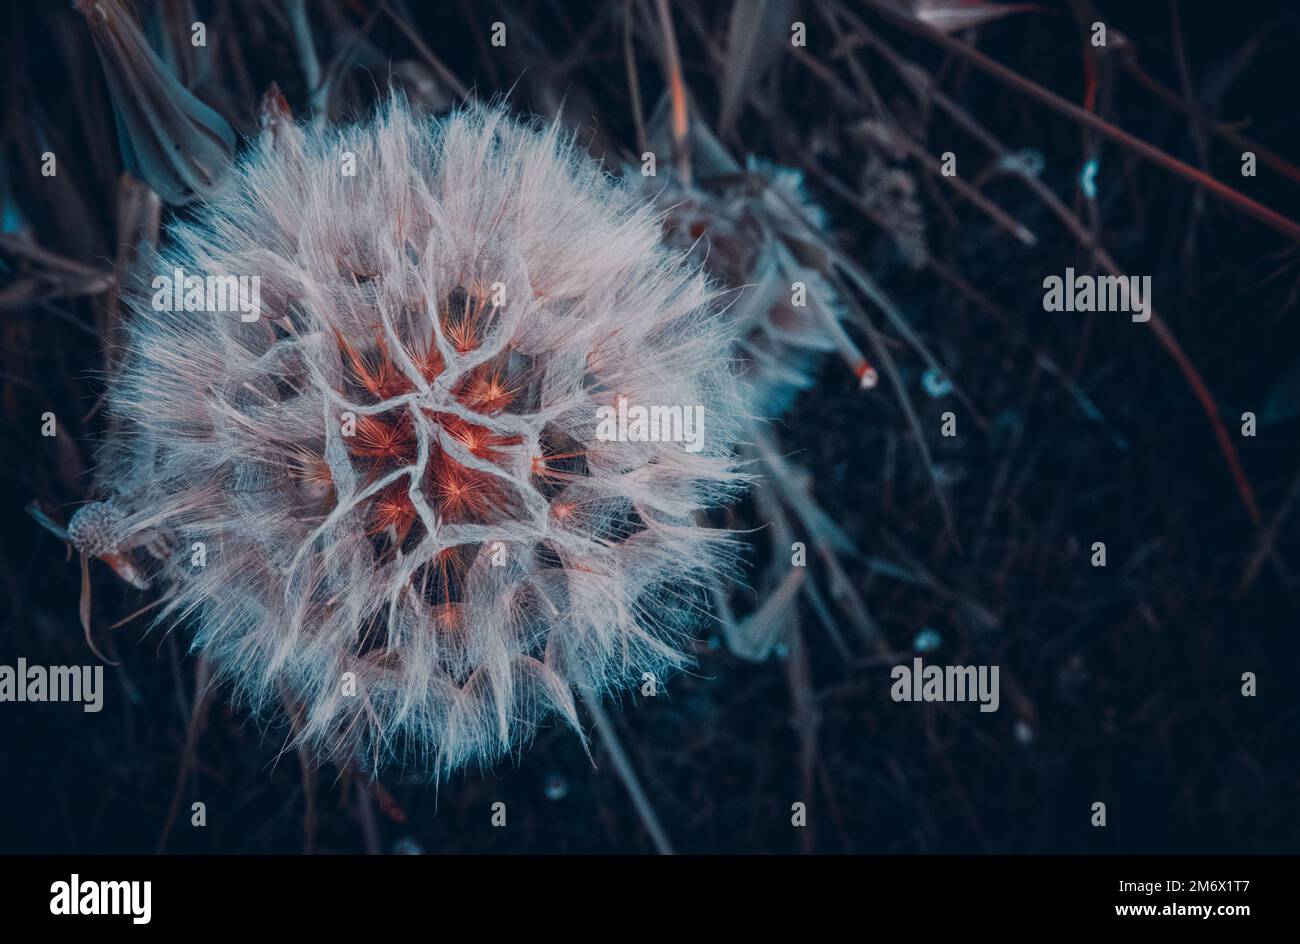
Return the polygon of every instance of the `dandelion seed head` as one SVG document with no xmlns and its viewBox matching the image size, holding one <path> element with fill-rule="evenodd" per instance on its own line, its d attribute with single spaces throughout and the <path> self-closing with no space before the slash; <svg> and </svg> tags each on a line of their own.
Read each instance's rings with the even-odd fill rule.
<svg viewBox="0 0 1300 944">
<path fill-rule="evenodd" d="M 171 228 L 157 271 L 260 277 L 261 316 L 250 323 L 231 312 L 156 311 L 146 290 L 131 299 L 129 339 L 109 400 L 123 432 L 104 450 L 104 486 L 129 513 L 115 524 L 115 540 L 157 528 L 179 549 L 205 542 L 204 567 L 182 553 L 157 565 L 173 592 L 159 619 L 189 626 L 195 643 L 254 708 L 272 711 L 285 695 L 299 706 L 294 740 L 372 768 L 395 762 L 440 773 L 516 751 L 552 713 L 577 726 L 576 702 L 685 663 L 680 644 L 706 610 L 706 585 L 732 558 L 729 534 L 696 526 L 696 514 L 731 499 L 739 485 L 731 449 L 740 423 L 741 399 L 730 361 L 734 338 L 698 265 L 661 243 L 657 218 L 557 131 L 513 120 L 499 107 L 474 107 L 437 121 L 419 119 L 397 98 L 363 124 L 270 128 L 235 164 L 229 186 L 208 205 Z M 606 442 L 595 435 L 599 408 L 613 403 L 616 390 L 642 404 L 704 405 L 709 433 L 700 452 L 685 452 L 680 442 Z M 342 172 L 345 154 L 355 156 L 355 177 Z"/>
<path fill-rule="evenodd" d="M 92 502 L 78 508 L 71 517 L 67 530 L 70 541 L 80 552 L 88 557 L 96 557 L 110 552 L 118 546 L 118 536 L 124 516 L 119 505 L 111 501 Z"/>
</svg>

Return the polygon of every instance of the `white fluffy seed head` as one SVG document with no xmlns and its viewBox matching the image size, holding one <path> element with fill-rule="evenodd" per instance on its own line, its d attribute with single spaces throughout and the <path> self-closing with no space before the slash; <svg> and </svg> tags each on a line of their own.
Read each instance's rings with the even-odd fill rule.
<svg viewBox="0 0 1300 944">
<path fill-rule="evenodd" d="M 297 741 L 371 767 L 395 761 L 436 772 L 494 759 L 525 742 L 539 721 L 555 710 L 576 727 L 575 695 L 591 697 L 686 661 L 679 645 L 704 610 L 704 587 L 731 558 L 727 534 L 695 525 L 697 512 L 730 499 L 739 484 L 731 452 L 740 410 L 728 332 L 699 268 L 660 243 L 656 217 L 551 129 L 518 123 L 499 108 L 474 108 L 438 121 L 416 119 L 399 99 L 356 127 L 270 127 L 235 167 L 229 187 L 193 218 L 175 225 L 152 273 L 260 278 L 260 317 L 247 323 L 238 311 L 168 311 L 158 281 L 133 297 L 129 341 L 110 399 L 123 431 L 104 449 L 104 486 L 128 512 L 118 540 L 155 530 L 176 552 L 158 566 L 173 595 L 161 619 L 191 626 L 195 641 L 256 708 L 293 704 Z M 597 436 L 598 411 L 623 397 L 632 405 L 704 407 L 704 438 L 699 452 L 673 441 L 609 441 Z"/>
</svg>

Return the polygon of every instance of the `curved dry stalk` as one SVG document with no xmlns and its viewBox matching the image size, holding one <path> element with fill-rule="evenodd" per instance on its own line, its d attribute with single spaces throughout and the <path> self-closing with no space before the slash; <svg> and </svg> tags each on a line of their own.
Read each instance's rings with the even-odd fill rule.
<svg viewBox="0 0 1300 944">
<path fill-rule="evenodd" d="M 658 852 L 663 855 L 674 854 L 669 840 L 638 778 L 636 773 L 619 740 L 611 721 L 597 697 L 587 699 L 587 706 L 594 718 L 596 731 L 609 754 L 617 772 Z"/>
<path fill-rule="evenodd" d="M 1300 168 L 1284 159 L 1268 148 L 1236 130 L 1232 124 L 1212 119 L 1201 112 L 1190 102 L 1160 82 L 1141 66 L 1131 49 L 1121 50 L 1121 65 L 1135 80 L 1163 103 L 1194 120 L 1232 146 L 1241 150 L 1254 152 L 1260 162 L 1300 185 Z"/>
<path fill-rule="evenodd" d="M 657 0 L 657 10 L 663 35 L 664 49 L 664 68 L 670 89 L 672 113 L 672 130 L 674 146 L 674 156 L 679 177 L 688 186 L 692 180 L 689 144 L 689 118 L 683 73 L 670 10 L 666 0 Z"/>
</svg>

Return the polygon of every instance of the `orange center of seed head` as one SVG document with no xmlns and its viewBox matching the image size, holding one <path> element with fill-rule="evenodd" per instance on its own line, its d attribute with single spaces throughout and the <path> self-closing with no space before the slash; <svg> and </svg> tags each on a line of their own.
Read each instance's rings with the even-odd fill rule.
<svg viewBox="0 0 1300 944">
<path fill-rule="evenodd" d="M 440 516 L 456 522 L 481 522 L 499 505 L 503 494 L 492 475 L 459 463 L 442 443 L 450 439 L 476 458 L 491 462 L 503 461 L 502 450 L 520 443 L 518 436 L 505 436 L 453 413 L 425 413 L 439 427 L 445 440 L 433 435 L 421 489 Z M 398 405 L 393 410 L 357 416 L 354 435 L 344 438 L 350 455 L 363 468 L 370 483 L 418 460 L 419 440 L 407 405 Z M 349 379 L 347 394 L 380 403 L 413 392 L 415 387 L 400 365 L 406 359 L 394 357 L 385 336 L 378 332 L 373 347 L 363 351 L 340 335 L 335 335 Z M 453 294 L 439 312 L 442 335 L 459 354 L 470 353 L 482 342 L 492 308 L 489 295 L 476 286 Z M 516 395 L 505 364 L 490 361 L 472 370 L 457 383 L 452 395 L 466 408 L 491 415 L 507 408 Z M 388 534 L 393 547 L 400 547 L 419 517 L 409 494 L 412 482 L 400 478 L 373 497 L 368 530 L 373 535 Z M 446 366 L 433 342 L 403 352 L 425 380 L 432 382 Z"/>
<path fill-rule="evenodd" d="M 466 354 L 475 349 L 486 329 L 488 317 L 495 308 L 488 293 L 480 285 L 473 285 L 463 291 L 453 293 L 442 311 L 442 329 L 447 342 L 461 354 Z"/>
</svg>

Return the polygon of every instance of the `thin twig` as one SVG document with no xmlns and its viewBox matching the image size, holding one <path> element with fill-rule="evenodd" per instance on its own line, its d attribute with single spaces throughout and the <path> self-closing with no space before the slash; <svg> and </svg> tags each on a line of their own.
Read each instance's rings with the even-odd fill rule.
<svg viewBox="0 0 1300 944">
<path fill-rule="evenodd" d="M 155 850 L 159 855 L 165 850 L 172 828 L 178 815 L 187 778 L 194 765 L 199 738 L 205 727 L 208 711 L 215 689 L 209 684 L 211 676 L 211 666 L 207 659 L 201 657 L 195 662 L 193 700 L 186 735 L 167 816 Z"/>
<path fill-rule="evenodd" d="M 359 820 L 367 853 L 371 855 L 379 855 L 382 851 L 377 821 L 375 816 L 371 793 L 370 784 L 365 778 L 358 774 L 354 775 L 353 784 L 356 790 L 356 802 Z"/>
<path fill-rule="evenodd" d="M 1254 153 L 1259 161 L 1296 183 L 1300 183 L 1300 168 L 1275 153 L 1239 131 L 1229 123 L 1211 119 L 1177 93 L 1165 86 L 1143 69 L 1131 52 L 1127 49 L 1122 52 L 1121 61 L 1124 68 L 1136 81 L 1164 103 L 1192 119 L 1199 119 L 1204 127 L 1237 149 Z"/>
<path fill-rule="evenodd" d="M 413 28 L 388 4 L 387 0 L 380 0 L 381 5 L 398 28 L 422 57 L 426 59 L 445 83 L 452 88 L 457 97 L 464 99 L 469 96 L 469 89 L 458 78 L 428 47 Z"/>
<path fill-rule="evenodd" d="M 309 95 L 309 103 L 313 111 L 321 111 L 323 106 L 323 95 L 325 88 L 321 80 L 321 69 L 305 7 L 305 0 L 292 0 L 289 6 L 289 14 L 292 25 L 295 42 Z"/>
<path fill-rule="evenodd" d="M 678 175 L 683 184 L 689 186 L 692 179 L 689 142 L 689 118 L 682 67 L 671 16 L 667 0 L 657 0 L 657 6 L 664 43 L 664 66 L 670 89 L 672 113 L 672 127 L 674 154 Z"/>
<path fill-rule="evenodd" d="M 1241 597 L 1248 593 L 1258 576 L 1260 570 L 1265 559 L 1276 554 L 1275 544 L 1277 536 L 1297 499 L 1300 498 L 1300 471 L 1298 471 L 1275 517 L 1260 537 L 1258 546 L 1247 563 L 1236 591 L 1237 597 Z"/>
<path fill-rule="evenodd" d="M 647 151 L 647 136 L 644 121 L 643 107 L 636 70 L 634 49 L 632 41 L 632 34 L 636 0 L 627 0 L 625 7 L 623 39 L 625 61 L 632 109 L 636 132 L 638 149 L 637 156 L 640 160 Z"/>
<path fill-rule="evenodd" d="M 663 855 L 672 855 L 673 851 L 668 838 L 615 732 L 611 721 L 597 698 L 593 697 L 585 702 L 595 721 L 595 729 L 609 754 L 619 776 L 628 792 L 639 815 L 658 852 Z"/>
</svg>

